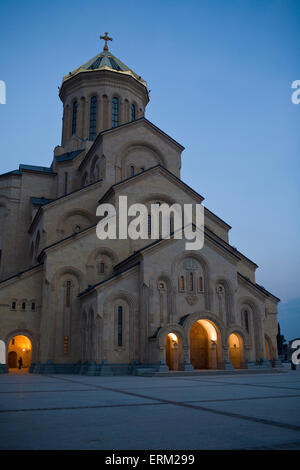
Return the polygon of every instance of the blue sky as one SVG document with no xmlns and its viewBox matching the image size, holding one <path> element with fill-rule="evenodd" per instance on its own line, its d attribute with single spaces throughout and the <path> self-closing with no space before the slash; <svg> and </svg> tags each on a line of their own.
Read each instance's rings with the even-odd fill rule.
<svg viewBox="0 0 300 470">
<path fill-rule="evenodd" d="M 54 147 L 60 143 L 62 108 L 57 92 L 63 76 L 98 53 L 103 47 L 98 36 L 106 31 L 114 38 L 110 48 L 115 55 L 146 79 L 151 90 L 151 100 L 147 108 L 147 118 L 184 145 L 182 179 L 205 197 L 205 205 L 232 226 L 230 242 L 258 264 L 257 281 L 280 298 L 285 306 L 298 300 L 298 312 L 287 327 L 300 336 L 299 190 L 300 106 L 291 103 L 291 83 L 300 78 L 300 0 L 197 0 L 105 1 L 85 0 L 19 1 L 1 0 L 0 9 L 1 26 L 0 79 L 7 83 L 7 105 L 0 105 L 1 150 L 0 173 L 17 168 L 20 163 L 50 166 Z"/>
</svg>

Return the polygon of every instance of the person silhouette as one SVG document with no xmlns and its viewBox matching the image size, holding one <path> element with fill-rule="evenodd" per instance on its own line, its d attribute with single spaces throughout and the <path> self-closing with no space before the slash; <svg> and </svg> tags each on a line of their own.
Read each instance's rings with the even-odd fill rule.
<svg viewBox="0 0 300 470">
<path fill-rule="evenodd" d="M 21 356 L 18 361 L 19 365 L 19 370 L 23 369 L 22 368 L 23 363 L 22 358 Z"/>
</svg>

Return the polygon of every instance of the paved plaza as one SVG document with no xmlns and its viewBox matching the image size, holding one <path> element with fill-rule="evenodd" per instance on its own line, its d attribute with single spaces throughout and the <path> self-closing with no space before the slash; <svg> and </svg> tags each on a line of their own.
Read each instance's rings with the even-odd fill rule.
<svg viewBox="0 0 300 470">
<path fill-rule="evenodd" d="M 12 374 L 0 375 L 0 449 L 212 449 L 300 449 L 300 370 L 290 371 L 282 373 L 214 375 L 174 377 L 138 377 L 132 376 L 96 377 L 73 375 L 52 375 Z"/>
</svg>

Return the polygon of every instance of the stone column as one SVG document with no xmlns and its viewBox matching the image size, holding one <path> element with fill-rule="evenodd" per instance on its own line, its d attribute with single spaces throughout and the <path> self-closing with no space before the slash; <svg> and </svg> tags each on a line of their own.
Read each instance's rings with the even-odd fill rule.
<svg viewBox="0 0 300 470">
<path fill-rule="evenodd" d="M 183 370 L 188 371 L 194 370 L 194 368 L 190 361 L 189 353 L 189 349 L 188 346 L 183 346 L 182 348 L 183 362 L 182 366 Z"/>
<path fill-rule="evenodd" d="M 229 349 L 228 347 L 224 347 L 223 349 L 223 353 L 225 368 L 225 370 L 233 370 L 234 368 L 231 363 L 229 357 Z"/>
</svg>

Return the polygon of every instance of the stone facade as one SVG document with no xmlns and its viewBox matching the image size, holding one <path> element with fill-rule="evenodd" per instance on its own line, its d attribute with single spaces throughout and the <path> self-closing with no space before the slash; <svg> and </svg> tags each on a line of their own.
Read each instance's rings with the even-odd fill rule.
<svg viewBox="0 0 300 470">
<path fill-rule="evenodd" d="M 205 241 L 203 249 L 196 251 L 185 251 L 185 240 L 99 240 L 96 235 L 96 210 L 99 202 L 117 203 L 120 195 L 128 197 L 128 204 L 140 202 L 149 206 L 154 202 L 201 204 L 204 198 L 180 180 L 182 146 L 146 119 L 144 115 L 149 98 L 146 82 L 122 63 L 107 50 L 64 78 L 59 94 L 64 106 L 61 146 L 55 148 L 53 161 L 50 168 L 22 165 L 16 170 L 0 176 L 0 339 L 4 342 L 7 363 L 10 341 L 19 334 L 30 339 L 32 347 L 31 372 L 65 372 L 95 374 L 139 373 L 144 370 L 190 369 L 197 368 L 261 367 L 276 363 L 277 307 L 279 299 L 255 283 L 256 264 L 229 244 L 228 234 L 231 227 L 205 207 Z"/>
</svg>

